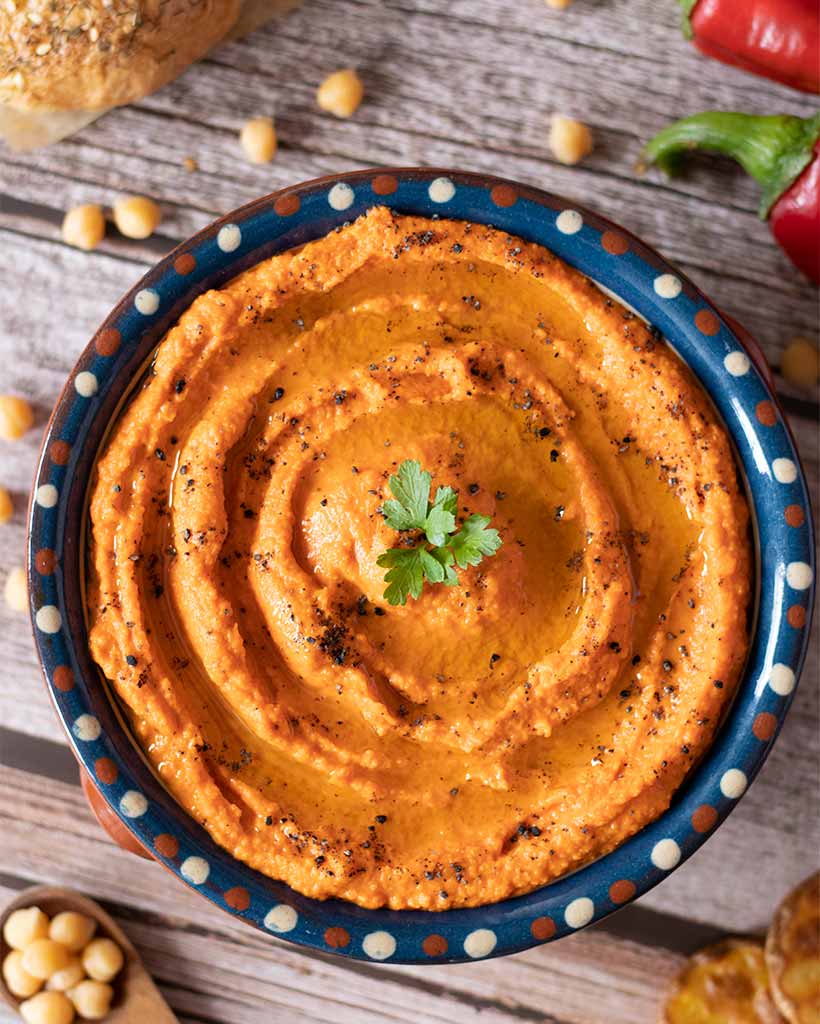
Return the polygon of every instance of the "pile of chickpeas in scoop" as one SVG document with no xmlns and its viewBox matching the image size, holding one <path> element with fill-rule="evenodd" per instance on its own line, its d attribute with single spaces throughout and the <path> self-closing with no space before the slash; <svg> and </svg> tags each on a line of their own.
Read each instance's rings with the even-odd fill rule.
<svg viewBox="0 0 820 1024">
<path fill-rule="evenodd" d="M 10 993 L 21 1000 L 19 1010 L 26 1024 L 70 1024 L 77 1017 L 87 1020 L 102 1020 L 108 1013 L 113 996 L 111 982 L 123 967 L 124 955 L 117 943 L 106 937 L 95 937 L 97 922 L 92 918 L 74 911 L 60 912 L 50 919 L 38 906 L 15 910 L 4 923 L 3 936 L 10 949 L 2 964 L 3 977 Z"/>
</svg>

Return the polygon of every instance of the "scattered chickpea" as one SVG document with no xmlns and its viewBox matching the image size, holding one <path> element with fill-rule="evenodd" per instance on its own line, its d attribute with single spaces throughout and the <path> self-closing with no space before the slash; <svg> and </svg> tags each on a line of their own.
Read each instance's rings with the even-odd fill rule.
<svg viewBox="0 0 820 1024">
<path fill-rule="evenodd" d="M 28 607 L 28 593 L 26 573 L 23 567 L 15 567 L 10 570 L 6 579 L 4 587 L 4 599 L 8 607 L 15 612 L 25 612 Z"/>
<path fill-rule="evenodd" d="M 13 949 L 22 950 L 35 940 L 48 937 L 49 918 L 39 907 L 33 906 L 15 910 L 7 918 L 3 927 L 3 937 L 6 943 Z"/>
<path fill-rule="evenodd" d="M 316 99 L 320 108 L 342 118 L 350 117 L 356 110 L 362 101 L 364 93 L 364 86 L 356 71 L 351 68 L 333 72 L 322 82 L 317 91 Z"/>
<path fill-rule="evenodd" d="M 67 244 L 86 251 L 94 250 L 105 236 L 106 228 L 104 215 L 102 209 L 98 205 L 88 204 L 73 208 L 65 214 L 62 224 L 62 240 Z"/>
<path fill-rule="evenodd" d="M 258 117 L 249 120 L 242 126 L 239 137 L 242 148 L 247 159 L 253 164 L 262 164 L 270 162 L 276 154 L 278 145 L 276 132 L 272 118 L 268 117 Z"/>
<path fill-rule="evenodd" d="M 38 992 L 42 986 L 42 980 L 32 976 L 22 966 L 23 953 L 19 950 L 11 950 L 4 959 L 2 967 L 2 974 L 8 989 L 15 996 L 21 999 L 26 999 Z"/>
<path fill-rule="evenodd" d="M 49 937 L 53 940 L 62 944 L 72 953 L 76 953 L 83 949 L 90 941 L 97 927 L 97 923 L 93 918 L 74 911 L 64 911 L 56 915 L 51 921 L 49 928 Z"/>
<path fill-rule="evenodd" d="M 578 121 L 559 115 L 554 115 L 552 119 L 549 138 L 550 149 L 557 160 L 562 163 L 568 165 L 576 164 L 593 151 L 593 141 L 592 134 L 588 126 Z"/>
<path fill-rule="evenodd" d="M 85 979 L 85 971 L 79 956 L 74 956 L 66 967 L 53 973 L 49 978 L 46 984 L 46 990 L 52 990 L 66 992 L 76 986 Z"/>
<path fill-rule="evenodd" d="M 71 1024 L 75 1016 L 75 1009 L 69 998 L 63 992 L 45 991 L 37 994 L 20 1004 L 19 1010 L 24 1021 L 28 1024 Z"/>
<path fill-rule="evenodd" d="M 798 387 L 808 390 L 815 388 L 820 378 L 820 353 L 816 345 L 804 337 L 796 337 L 788 344 L 781 357 L 781 372 L 784 379 Z"/>
<path fill-rule="evenodd" d="M 124 957 L 120 948 L 113 940 L 106 938 L 99 938 L 91 941 L 85 948 L 82 954 L 82 962 L 85 970 L 89 977 L 96 981 L 107 982 L 113 979 L 123 966 Z"/>
<path fill-rule="evenodd" d="M 21 397 L 12 395 L 0 395 L 0 439 L 9 441 L 18 440 L 30 429 L 34 421 L 34 415 L 30 403 Z"/>
<path fill-rule="evenodd" d="M 546 6 L 555 10 L 564 10 L 571 6 L 573 0 L 545 0 Z"/>
<path fill-rule="evenodd" d="M 67 993 L 70 998 L 78 1015 L 84 1019 L 91 1020 L 102 1020 L 108 1013 L 113 996 L 113 990 L 110 985 L 100 981 L 89 979 L 82 981 Z"/>
<path fill-rule="evenodd" d="M 160 223 L 162 216 L 159 206 L 152 200 L 143 196 L 132 195 L 120 198 L 115 204 L 113 210 L 114 221 L 117 228 L 123 236 L 134 239 L 144 239 L 152 235 Z"/>
<path fill-rule="evenodd" d="M 183 161 L 183 167 L 187 172 L 192 173 L 199 169 L 197 161 L 193 157 L 187 156 Z"/>
<path fill-rule="evenodd" d="M 45 981 L 53 974 L 69 966 L 71 962 L 71 955 L 65 946 L 48 938 L 39 938 L 27 945 L 23 951 L 22 964 L 23 968 L 30 974 Z"/>
<path fill-rule="evenodd" d="M 0 486 L 0 524 L 6 523 L 12 518 L 13 512 L 13 505 L 11 497 L 8 491 L 4 488 Z"/>
</svg>

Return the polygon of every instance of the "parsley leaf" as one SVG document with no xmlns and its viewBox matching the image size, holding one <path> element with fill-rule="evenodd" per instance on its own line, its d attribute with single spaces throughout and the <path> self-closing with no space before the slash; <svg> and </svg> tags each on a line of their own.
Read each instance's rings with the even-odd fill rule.
<svg viewBox="0 0 820 1024">
<path fill-rule="evenodd" d="M 422 470 L 420 464 L 414 460 L 405 460 L 400 465 L 396 475 L 390 477 L 389 485 L 395 499 L 385 502 L 383 508 L 388 525 L 397 530 L 424 529 L 428 511 L 428 502 L 432 475 Z"/>
<path fill-rule="evenodd" d="M 457 565 L 462 569 L 470 565 L 474 566 L 479 564 L 485 556 L 494 555 L 502 543 L 501 539 L 496 529 L 487 529 L 491 518 L 473 513 L 463 524 L 460 530 L 451 540 L 450 545 Z"/>
<path fill-rule="evenodd" d="M 393 548 L 382 553 L 377 560 L 378 566 L 390 568 L 384 578 L 388 585 L 384 593 L 385 599 L 392 605 L 405 605 L 409 595 L 416 599 L 421 595 L 423 584 L 422 549 L 418 548 L 409 549 Z"/>
<path fill-rule="evenodd" d="M 488 529 L 490 518 L 476 514 L 469 516 L 457 530 L 458 494 L 451 486 L 439 486 L 430 503 L 431 474 L 423 470 L 417 461 L 406 459 L 388 482 L 394 497 L 384 502 L 382 510 L 387 525 L 400 532 L 415 531 L 421 535 L 414 547 L 390 548 L 378 557 L 377 564 L 389 570 L 384 577 L 387 587 L 383 595 L 391 605 L 405 605 L 408 597 L 419 598 L 425 580 L 431 584 L 460 585 L 456 567 L 461 569 L 479 564 L 485 556 L 493 556 L 503 543 L 496 529 Z"/>
</svg>

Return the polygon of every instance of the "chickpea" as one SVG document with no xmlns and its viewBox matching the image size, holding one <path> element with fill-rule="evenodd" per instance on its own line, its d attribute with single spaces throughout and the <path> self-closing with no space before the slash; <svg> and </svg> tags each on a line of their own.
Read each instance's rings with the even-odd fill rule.
<svg viewBox="0 0 820 1024">
<path fill-rule="evenodd" d="M 0 395 L 0 439 L 12 441 L 20 439 L 31 427 L 34 421 L 34 416 L 32 408 L 29 402 L 19 396 L 7 395 Z"/>
<path fill-rule="evenodd" d="M 108 1014 L 113 996 L 113 990 L 110 985 L 100 981 L 87 979 L 82 981 L 68 992 L 70 998 L 78 1015 L 84 1019 L 91 1020 L 101 1020 Z"/>
<path fill-rule="evenodd" d="M 270 117 L 257 117 L 246 122 L 240 132 L 240 142 L 246 156 L 250 162 L 258 164 L 269 163 L 277 152 L 277 137 L 273 121 Z"/>
<path fill-rule="evenodd" d="M 102 982 L 107 982 L 114 978 L 123 966 L 124 960 L 123 954 L 119 946 L 112 940 L 108 938 L 98 938 L 91 941 L 85 948 L 82 954 L 82 962 L 86 972 L 91 979 Z"/>
<path fill-rule="evenodd" d="M 95 919 L 86 915 L 72 911 L 64 911 L 56 915 L 52 920 L 49 927 L 49 937 L 53 940 L 60 943 L 72 952 L 76 953 L 83 949 L 91 939 L 97 927 L 97 923 Z"/>
<path fill-rule="evenodd" d="M 13 995 L 21 999 L 29 998 L 40 990 L 42 986 L 42 980 L 32 976 L 22 967 L 22 951 L 13 949 L 5 958 L 2 965 L 2 974 L 8 989 Z"/>
<path fill-rule="evenodd" d="M 21 950 L 37 939 L 48 938 L 49 918 L 39 907 L 33 906 L 15 910 L 7 918 L 3 927 L 3 937 L 5 941 L 12 949 Z"/>
<path fill-rule="evenodd" d="M 573 0 L 545 0 L 546 6 L 555 10 L 564 10 L 571 6 Z"/>
<path fill-rule="evenodd" d="M 568 165 L 576 164 L 593 151 L 593 141 L 592 134 L 588 126 L 578 121 L 556 114 L 552 119 L 549 140 L 550 149 L 557 160 L 562 163 Z"/>
<path fill-rule="evenodd" d="M 71 1024 L 75 1016 L 75 1009 L 69 998 L 63 992 L 45 991 L 37 994 L 19 1005 L 19 1011 L 26 1024 Z"/>
<path fill-rule="evenodd" d="M 364 86 L 356 71 L 351 68 L 333 72 L 322 82 L 317 91 L 316 99 L 320 108 L 331 113 L 340 118 L 350 117 L 356 110 L 361 103 L 364 93 Z"/>
<path fill-rule="evenodd" d="M 62 225 L 62 238 L 65 243 L 74 247 L 87 251 L 91 251 L 97 247 L 105 236 L 106 227 L 103 211 L 98 205 L 87 204 L 73 208 L 65 214 Z"/>
<path fill-rule="evenodd" d="M 46 984 L 46 990 L 50 990 L 65 992 L 74 987 L 84 980 L 86 976 L 81 960 L 78 956 L 73 956 L 66 967 L 53 973 L 49 978 Z"/>
<path fill-rule="evenodd" d="M 48 938 L 41 938 L 35 940 L 26 946 L 23 952 L 22 964 L 25 970 L 34 977 L 46 980 L 54 973 L 68 967 L 71 961 L 71 955 L 65 946 Z"/>
<path fill-rule="evenodd" d="M 114 206 L 113 213 L 115 224 L 120 233 L 126 237 L 134 239 L 144 239 L 152 235 L 160 223 L 162 216 L 159 206 L 152 200 L 144 196 L 131 195 L 119 199 Z"/>
<path fill-rule="evenodd" d="M 781 373 L 788 382 L 807 390 L 815 388 L 820 378 L 820 354 L 816 345 L 804 337 L 797 337 L 790 342 L 784 351 L 781 358 Z"/>
<path fill-rule="evenodd" d="M 6 523 L 12 518 L 13 512 L 13 505 L 11 497 L 8 491 L 4 488 L 0 486 L 0 524 Z"/>
<path fill-rule="evenodd" d="M 183 167 L 187 172 L 192 173 L 199 169 L 197 161 L 193 157 L 187 156 L 183 161 Z"/>
<path fill-rule="evenodd" d="M 25 612 L 28 607 L 28 589 L 25 569 L 21 567 L 15 567 L 10 570 L 4 586 L 4 598 L 8 607 L 15 612 Z"/>
</svg>

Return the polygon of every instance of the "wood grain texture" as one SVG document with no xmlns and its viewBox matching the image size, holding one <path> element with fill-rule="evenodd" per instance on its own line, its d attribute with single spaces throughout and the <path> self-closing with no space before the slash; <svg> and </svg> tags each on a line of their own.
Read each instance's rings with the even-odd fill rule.
<svg viewBox="0 0 820 1024">
<path fill-rule="evenodd" d="M 136 105 L 110 113 L 73 138 L 41 152 L 0 156 L 0 392 L 17 391 L 34 400 L 37 425 L 20 443 L 0 447 L 0 483 L 13 491 L 15 519 L 0 529 L 0 579 L 24 558 L 25 507 L 43 425 L 74 360 L 107 310 L 156 257 L 221 213 L 274 189 L 318 175 L 377 164 L 426 164 L 488 171 L 553 190 L 617 220 L 661 251 L 758 337 L 774 367 L 792 334 L 817 335 L 817 292 L 798 277 L 756 216 L 757 187 L 728 163 L 699 159 L 676 181 L 634 172 L 641 144 L 668 120 L 710 106 L 807 115 L 815 104 L 790 90 L 705 60 L 680 37 L 674 0 L 577 0 L 568 12 L 552 12 L 537 0 L 306 0 L 300 9 L 243 40 L 226 44 L 167 88 Z M 0 901 L 22 885 L 42 881 L 74 886 L 103 901 L 131 936 L 181 1020 L 220 1024 L 422 1022 L 557 1022 L 564 1024 L 639 1024 L 655 1020 L 659 988 L 680 962 L 680 952 L 714 932 L 761 929 L 786 889 L 816 866 L 820 847 L 817 642 L 785 728 L 764 770 L 731 818 L 695 856 L 654 891 L 604 925 L 514 958 L 436 969 L 352 964 L 301 951 L 237 925 L 157 868 L 121 852 L 96 828 L 83 800 L 37 668 L 27 621 L 0 606 L 0 728 L 0 804 Z M 156 238 L 128 242 L 111 229 L 100 249 L 89 255 L 63 246 L 58 230 L 64 209 L 81 202 L 111 204 L 120 193 L 137 191 L 160 200 L 165 218 Z M 315 109 L 314 90 L 326 72 L 355 64 L 366 84 L 366 100 L 353 119 L 343 122 Z M 555 111 L 579 117 L 592 126 L 597 147 L 591 157 L 576 169 L 555 164 L 546 146 L 549 117 Z M 814 492 L 818 489 L 817 394 L 798 393 L 779 381 Z M 236 135 L 244 119 L 257 114 L 275 114 L 281 145 L 275 163 L 259 167 L 243 162 Z M 184 170 L 185 157 L 197 159 L 199 171 Z"/>
</svg>

